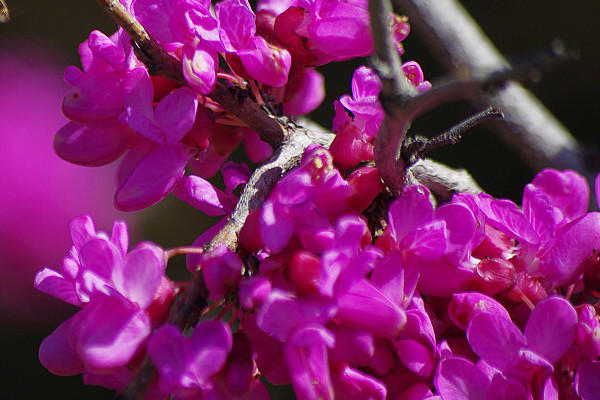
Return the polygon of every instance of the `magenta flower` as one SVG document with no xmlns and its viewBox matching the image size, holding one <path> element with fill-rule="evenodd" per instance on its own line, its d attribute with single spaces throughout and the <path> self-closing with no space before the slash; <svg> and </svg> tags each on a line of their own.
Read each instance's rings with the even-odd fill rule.
<svg viewBox="0 0 600 400">
<path fill-rule="evenodd" d="M 331 230 L 331 221 L 344 212 L 343 204 L 349 199 L 352 190 L 342 178 L 339 172 L 333 167 L 330 154 L 318 146 L 311 146 L 305 153 L 299 166 L 276 185 L 271 194 L 264 204 L 261 211 L 260 233 L 265 246 L 274 253 L 279 253 L 285 248 L 293 237 L 305 237 L 307 241 L 312 234 L 320 234 L 324 231 Z"/>
<path fill-rule="evenodd" d="M 527 321 L 523 334 L 508 318 L 499 315 L 483 312 L 474 316 L 467 327 L 467 338 L 474 351 L 489 364 L 507 376 L 523 379 L 526 384 L 536 370 L 548 374 L 553 372 L 553 365 L 558 362 L 573 343 L 577 326 L 577 315 L 571 304 L 563 298 L 557 297 L 552 297 L 538 303 Z"/>
<path fill-rule="evenodd" d="M 421 293 L 439 296 L 446 296 L 455 291 L 465 290 L 473 277 L 475 270 L 470 254 L 480 239 L 477 233 L 477 223 L 471 211 L 466 207 L 459 204 L 447 204 L 434 210 L 430 200 L 428 190 L 419 186 L 413 186 L 405 189 L 401 197 L 391 204 L 389 211 L 390 233 L 395 242 L 394 247 L 400 250 L 404 265 L 413 265 L 418 266 L 420 273 L 418 288 Z"/>
<path fill-rule="evenodd" d="M 333 398 L 333 391 L 329 369 L 327 350 L 335 345 L 335 337 L 323 326 L 335 315 L 336 307 L 333 301 L 323 297 L 316 296 L 297 298 L 279 290 L 273 290 L 269 298 L 261 308 L 257 316 L 257 326 L 262 330 L 283 343 L 283 353 L 290 379 L 300 398 L 312 399 L 323 398 Z"/>
<path fill-rule="evenodd" d="M 128 253 L 128 237 L 124 222 L 116 222 L 110 239 L 105 233 L 97 233 L 89 215 L 74 220 L 71 224 L 71 235 L 73 243 L 69 256 L 64 258 L 61 273 L 45 268 L 37 274 L 34 285 L 37 289 L 82 308 L 76 315 L 63 323 L 40 346 L 40 361 L 54 373 L 70 375 L 86 371 L 95 374 L 105 374 L 114 372 L 126 366 L 142 347 L 151 331 L 153 323 L 161 324 L 168 310 L 163 307 L 151 307 L 155 303 L 163 303 L 174 298 L 175 290 L 164 276 L 165 266 L 165 256 L 160 248 L 150 243 L 142 243 Z"/>
<path fill-rule="evenodd" d="M 190 156 L 189 151 L 182 143 L 183 137 L 192 129 L 198 108 L 196 96 L 190 89 L 181 89 L 163 98 L 154 109 L 153 102 L 155 95 L 154 84 L 145 68 L 132 53 L 131 47 L 119 31 L 110 39 L 98 32 L 92 32 L 89 38 L 80 48 L 84 72 L 70 66 L 65 73 L 65 79 L 73 88 L 65 97 L 62 110 L 72 121 L 59 130 L 56 136 L 54 147 L 59 156 L 71 162 L 86 165 L 101 165 L 114 161 L 130 149 L 121 163 L 118 176 L 119 184 L 115 198 L 115 205 L 120 209 L 129 211 L 142 209 L 163 199 L 172 189 L 182 175 L 186 164 Z"/>
<path fill-rule="evenodd" d="M 198 107 L 198 102 L 195 94 L 191 89 L 183 88 L 166 95 L 154 108 L 152 104 L 153 94 L 152 83 L 146 71 L 141 69 L 138 74 L 131 74 L 125 85 L 125 96 L 129 101 L 124 114 L 125 121 L 145 139 L 125 157 L 121 164 L 119 174 L 119 186 L 115 195 L 115 205 L 122 210 L 138 210 L 156 203 L 170 193 L 183 174 L 190 155 L 188 150 L 181 141 L 190 131 L 194 124 Z"/>
<path fill-rule="evenodd" d="M 135 135 L 129 127 L 118 120 L 124 109 L 123 88 L 124 80 L 131 72 L 145 69 L 132 52 L 131 47 L 123 37 L 124 33 L 119 31 L 109 38 L 97 31 L 93 31 L 86 42 L 82 43 L 79 49 L 83 68 L 83 72 L 75 67 L 68 67 L 65 72 L 64 79 L 72 88 L 63 101 L 63 112 L 72 121 L 59 130 L 56 136 L 54 147 L 58 155 L 68 161 L 79 164 L 96 166 L 110 163 L 124 154 Z"/>
<path fill-rule="evenodd" d="M 281 87 L 286 84 L 291 65 L 291 57 L 288 51 L 270 43 L 262 37 L 256 35 L 256 18 L 247 0 L 227 0 L 219 2 L 216 6 L 215 10 L 219 23 L 221 39 L 226 51 L 235 55 L 240 61 L 245 73 L 237 73 L 242 76 L 246 75 L 264 84 L 275 87 Z"/>
<path fill-rule="evenodd" d="M 474 199 L 478 207 L 484 214 L 486 223 L 519 241 L 517 252 L 521 260 L 527 265 L 526 270 L 530 275 L 543 277 L 553 287 L 561 286 L 574 281 L 583 271 L 585 258 L 591 256 L 600 238 L 600 213 L 584 213 L 589 192 L 583 178 L 570 172 L 561 172 L 553 170 L 543 170 L 525 190 L 523 197 L 523 212 L 512 201 L 493 199 L 490 195 L 481 194 Z"/>
<path fill-rule="evenodd" d="M 383 120 L 385 114 L 379 102 L 379 93 L 381 90 L 381 82 L 379 78 L 373 70 L 365 66 L 361 66 L 354 71 L 351 83 L 351 91 L 352 95 L 344 95 L 340 97 L 339 101 L 346 109 L 352 113 L 353 117 L 352 121 L 360 130 L 370 137 L 375 137 Z M 333 130 L 337 131 L 334 119 L 334 126 Z"/>
<path fill-rule="evenodd" d="M 314 69 L 310 68 L 291 68 L 285 90 L 283 102 L 283 109 L 285 114 L 291 116 L 299 116 L 308 114 L 319 106 L 322 102 L 325 96 L 324 79 L 323 75 Z"/>
<path fill-rule="evenodd" d="M 351 84 L 351 95 L 342 95 L 339 100 L 334 102 L 335 113 L 332 130 L 337 134 L 330 148 L 336 165 L 342 169 L 347 170 L 351 169 L 363 161 L 373 160 L 373 142 L 379 130 L 385 115 L 384 111 L 379 102 L 379 93 L 381 89 L 381 80 L 371 68 L 361 66 L 354 71 Z M 431 84 L 425 80 L 419 65 L 413 61 L 402 64 L 407 78 L 419 91 L 424 91 L 430 88 Z"/>
<path fill-rule="evenodd" d="M 137 0 L 132 3 L 132 8 L 136 16 L 148 31 L 168 50 L 178 53 L 181 58 L 183 69 L 183 74 L 190 87 L 202 94 L 207 94 L 212 91 L 216 83 L 216 74 L 218 67 L 218 53 L 224 50 L 220 39 L 218 22 L 210 10 L 211 5 L 209 1 L 169 0 Z"/>
<path fill-rule="evenodd" d="M 196 326 L 193 333 L 190 337 L 184 337 L 176 327 L 169 325 L 162 327 L 153 334 L 147 345 L 148 353 L 159 373 L 159 390 L 165 394 L 172 394 L 181 399 L 193 399 L 199 396 L 210 396 L 216 390 L 212 379 L 223 367 L 232 348 L 233 340 L 231 331 L 228 325 L 218 321 L 203 321 Z"/>
<path fill-rule="evenodd" d="M 275 22 L 275 38 L 289 50 L 295 63 L 308 66 L 321 65 L 334 61 L 340 61 L 352 58 L 370 55 L 373 51 L 373 47 L 366 1 L 316 1 L 311 0 L 307 1 L 299 1 L 278 16 Z"/>
</svg>

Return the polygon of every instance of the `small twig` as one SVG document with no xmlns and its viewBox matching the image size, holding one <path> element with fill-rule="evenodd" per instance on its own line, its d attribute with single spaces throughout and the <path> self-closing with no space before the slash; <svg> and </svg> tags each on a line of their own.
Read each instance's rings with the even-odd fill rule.
<svg viewBox="0 0 600 400">
<path fill-rule="evenodd" d="M 285 138 L 284 130 L 277 120 L 269 115 L 255 102 L 251 100 L 247 91 L 235 86 L 226 87 L 218 82 L 213 91 L 207 96 L 218 103 L 229 112 L 233 114 L 248 125 L 252 129 L 258 133 L 261 139 L 274 147 L 279 146 Z"/>
<path fill-rule="evenodd" d="M 157 372 L 150 359 L 146 356 L 138 369 L 134 374 L 128 385 L 124 388 L 122 392 L 115 397 L 115 400 L 142 400 L 152 382 L 157 377 Z"/>
<path fill-rule="evenodd" d="M 511 85 L 510 80 L 527 80 L 542 67 L 566 58 L 570 58 L 573 54 L 566 51 L 559 45 L 554 44 L 550 49 L 544 52 L 538 52 L 537 56 L 529 58 L 511 68 L 504 62 L 474 70 L 460 70 L 458 75 L 434 85 L 432 89 L 420 94 L 407 97 L 402 93 L 395 99 L 386 94 L 379 97 L 387 114 L 375 142 L 375 162 L 385 183 L 393 193 L 399 193 L 407 183 L 406 176 L 407 167 L 419 156 L 414 151 L 425 145 L 425 141 L 404 144 L 407 132 L 412 121 L 419 116 L 443 104 L 460 99 L 474 99 L 480 102 L 482 97 L 493 99 L 500 93 L 506 92 L 506 87 Z M 371 25 L 374 30 L 379 30 L 379 25 L 385 22 L 381 16 L 373 12 Z M 510 112 L 514 117 L 514 112 L 506 102 L 498 106 L 492 100 L 492 106 L 503 113 Z M 425 0 L 413 0 L 412 3 L 426 3 L 433 11 L 438 11 L 438 3 L 433 4 Z M 382 52 L 386 49 L 377 47 L 377 59 L 382 60 L 390 59 Z M 546 146 L 540 136 L 546 133 L 539 131 L 537 140 L 541 140 L 540 146 Z M 536 157 L 535 149 L 531 149 L 531 158 Z M 386 0 L 378 0 L 371 3 L 379 3 Z M 523 110 L 516 112 L 523 116 Z M 406 80 L 402 74 L 399 79 Z M 409 154 L 402 154 L 408 150 Z M 386 88 L 384 84 L 382 91 Z"/>
<path fill-rule="evenodd" d="M 380 94 L 380 100 L 386 114 L 374 143 L 374 160 L 382 178 L 393 193 L 399 193 L 405 182 L 406 167 L 400 156 L 400 150 L 411 121 L 414 117 L 405 105 L 415 97 L 417 93 L 405 76 L 401 66 L 401 60 L 394 45 L 389 22 L 392 9 L 389 0 L 369 0 L 369 12 L 374 41 L 375 53 L 371 60 L 373 66 L 382 81 L 382 90 Z"/>
<path fill-rule="evenodd" d="M 204 249 L 196 247 L 185 246 L 181 246 L 179 247 L 171 248 L 164 251 L 165 253 L 166 258 L 169 259 L 177 255 L 190 254 L 202 254 L 204 253 Z"/>
<path fill-rule="evenodd" d="M 408 137 L 403 144 L 402 148 L 401 155 L 406 165 L 413 165 L 418 159 L 422 159 L 424 155 L 435 149 L 443 146 L 456 144 L 461 140 L 462 134 L 483 123 L 498 118 L 502 118 L 502 113 L 491 107 L 470 117 L 462 121 L 448 130 L 432 138 L 428 138 L 420 136 L 412 137 Z"/>
</svg>

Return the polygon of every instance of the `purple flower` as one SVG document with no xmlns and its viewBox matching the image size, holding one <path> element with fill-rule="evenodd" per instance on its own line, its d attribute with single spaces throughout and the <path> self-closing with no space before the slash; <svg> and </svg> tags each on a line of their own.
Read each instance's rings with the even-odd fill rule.
<svg viewBox="0 0 600 400">
<path fill-rule="evenodd" d="M 381 90 L 381 82 L 378 76 L 372 69 L 365 66 L 361 66 L 355 70 L 352 77 L 351 88 L 352 96 L 348 95 L 343 95 L 339 101 L 346 109 L 352 113 L 354 124 L 369 137 L 375 137 L 384 118 L 384 112 L 379 101 L 379 93 Z M 334 132 L 336 130 L 334 125 Z"/>
<path fill-rule="evenodd" d="M 527 273 L 535 277 L 540 276 L 549 282 L 551 287 L 561 286 L 574 281 L 583 271 L 585 259 L 590 256 L 600 240 L 600 213 L 584 213 L 589 191 L 581 177 L 571 172 L 562 172 L 551 170 L 543 170 L 525 190 L 523 197 L 523 212 L 512 201 L 493 199 L 490 195 L 481 194 L 473 199 L 485 216 L 485 222 L 520 242 L 517 251 L 519 257 L 525 264 Z"/>
<path fill-rule="evenodd" d="M 474 316 L 467 327 L 467 338 L 474 351 L 489 364 L 506 375 L 521 379 L 528 383 L 535 371 L 542 371 L 546 375 L 553 371 L 553 366 L 566 352 L 573 343 L 577 326 L 577 315 L 571 304 L 565 299 L 558 297 L 552 297 L 538 303 L 528 319 L 523 333 L 508 319 L 503 316 L 486 312 L 482 312 Z"/>
<path fill-rule="evenodd" d="M 578 369 L 575 378 L 575 388 L 578 395 L 584 400 L 595 400 L 599 399 L 600 389 L 600 362 L 583 361 Z"/>
<path fill-rule="evenodd" d="M 336 1 L 332 0 L 320 1 L 299 1 L 278 16 L 275 22 L 275 38 L 289 50 L 295 63 L 308 66 L 321 65 L 334 61 L 340 61 L 352 58 L 370 55 L 373 51 L 373 46 L 370 29 L 369 18 L 366 1 Z"/>
<path fill-rule="evenodd" d="M 190 337 L 184 337 L 176 327 L 169 325 L 162 327 L 153 334 L 147 345 L 148 353 L 159 373 L 159 389 L 165 394 L 174 394 L 177 398 L 186 399 L 197 398 L 200 394 L 208 395 L 215 390 L 212 379 L 224 366 L 233 344 L 232 334 L 229 326 L 219 321 L 203 321 L 198 324 Z"/>
<path fill-rule="evenodd" d="M 305 153 L 299 166 L 283 178 L 275 187 L 262 207 L 259 227 L 261 236 L 267 249 L 274 253 L 279 253 L 288 245 L 293 237 L 302 237 L 307 234 L 320 232 L 331 229 L 330 222 L 345 211 L 343 205 L 349 198 L 352 190 L 333 166 L 331 156 L 326 150 L 316 146 L 311 146 Z"/>
<path fill-rule="evenodd" d="M 128 236 L 124 222 L 116 222 L 110 237 L 103 233 L 97 233 L 90 216 L 82 216 L 71 222 L 71 236 L 74 244 L 69 254 L 63 261 L 61 273 L 45 268 L 37 274 L 34 285 L 37 289 L 82 308 L 76 315 L 63 323 L 40 346 L 40 361 L 53 372 L 61 374 L 73 374 L 85 371 L 96 374 L 111 373 L 125 367 L 143 346 L 151 331 L 153 323 L 163 323 L 165 308 L 152 305 L 174 300 L 175 290 L 164 276 L 166 266 L 164 252 L 156 244 L 142 243 L 128 253 Z"/>
<path fill-rule="evenodd" d="M 94 166 L 107 164 L 119 158 L 127 149 L 134 135 L 130 128 L 118 120 L 125 108 L 123 93 L 124 79 L 133 71 L 145 69 L 133 54 L 131 47 L 123 38 L 124 33 L 120 31 L 109 38 L 97 31 L 93 31 L 86 42 L 82 43 L 79 49 L 83 68 L 83 72 L 75 67 L 68 67 L 65 72 L 64 79 L 73 88 L 64 97 L 62 109 L 65 115 L 72 121 L 59 130 L 56 136 L 54 147 L 58 155 L 70 162 Z"/>
<path fill-rule="evenodd" d="M 446 296 L 452 292 L 466 289 L 474 274 L 475 269 L 470 254 L 480 239 L 475 218 L 468 208 L 459 204 L 447 204 L 435 210 L 429 198 L 429 191 L 421 186 L 413 186 L 405 189 L 401 197 L 391 204 L 389 210 L 390 234 L 395 242 L 395 247 L 401 252 L 403 265 L 418 266 L 420 273 L 418 288 L 421 293 L 439 296 Z"/>
<path fill-rule="evenodd" d="M 269 86 L 278 87 L 284 86 L 287 82 L 292 60 L 289 52 L 285 49 L 274 45 L 256 34 L 255 16 L 247 0 L 226 0 L 220 2 L 216 5 L 215 10 L 219 23 L 221 39 L 226 51 L 238 56 L 245 73 L 239 74 L 243 76 L 246 74 L 250 77 Z"/>
</svg>

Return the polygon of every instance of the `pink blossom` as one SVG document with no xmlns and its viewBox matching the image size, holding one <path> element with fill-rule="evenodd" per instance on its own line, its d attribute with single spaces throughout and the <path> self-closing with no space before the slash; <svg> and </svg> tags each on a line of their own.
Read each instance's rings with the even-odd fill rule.
<svg viewBox="0 0 600 400">
<path fill-rule="evenodd" d="M 303 65 L 322 65 L 329 62 L 364 56 L 372 54 L 373 48 L 366 1 L 303 1 L 281 13 L 275 21 L 275 35 L 278 41 L 290 50 L 294 62 Z"/>
<path fill-rule="evenodd" d="M 291 65 L 291 56 L 287 50 L 270 43 L 260 36 L 256 35 L 255 15 L 246 0 L 226 0 L 220 2 L 216 5 L 215 10 L 219 22 L 221 39 L 227 52 L 235 54 L 240 60 L 246 74 L 250 77 L 269 86 L 280 87 L 286 84 Z"/>
<path fill-rule="evenodd" d="M 174 393 L 178 398 L 187 399 L 195 398 L 202 393 L 207 395 L 215 390 L 212 379 L 224 366 L 233 344 L 233 339 L 229 326 L 218 321 L 205 321 L 198 324 L 190 337 L 184 337 L 178 329 L 171 325 L 166 325 L 154 333 L 148 343 L 148 353 L 159 373 L 159 389 L 165 394 Z"/>
<path fill-rule="evenodd" d="M 467 338 L 474 351 L 488 363 L 503 372 L 522 379 L 531 379 L 531 375 L 536 369 L 545 370 L 547 374 L 552 372 L 553 366 L 565 353 L 574 341 L 577 322 L 577 316 L 575 310 L 564 298 L 553 297 L 538 303 L 528 320 L 523 333 L 507 318 L 484 312 L 477 315 L 471 320 L 467 328 Z"/>
<path fill-rule="evenodd" d="M 90 216 L 83 216 L 71 222 L 71 235 L 73 243 L 69 256 L 65 257 L 60 273 L 46 267 L 36 275 L 35 285 L 37 289 L 82 308 L 77 314 L 65 322 L 43 342 L 40 348 L 40 359 L 47 368 L 60 374 L 74 374 L 86 371 L 95 374 L 105 374 L 114 372 L 127 365 L 142 347 L 152 328 L 153 323 L 161 324 L 168 309 L 161 307 L 151 307 L 155 302 L 172 301 L 176 292 L 164 277 L 165 257 L 161 249 L 150 243 L 142 243 L 130 252 L 125 222 L 116 222 L 110 237 L 101 232 L 97 233 Z"/>
<path fill-rule="evenodd" d="M 581 197 L 587 198 L 588 192 L 587 186 L 576 175 L 550 170 L 544 170 L 535 184 L 531 184 L 526 187 L 523 197 L 523 212 L 512 201 L 495 199 L 488 195 L 482 194 L 473 199 L 485 216 L 485 222 L 519 241 L 518 255 L 527 266 L 527 272 L 535 276 L 542 275 L 554 287 L 563 285 L 576 279 L 583 271 L 585 259 L 590 256 L 600 237 L 598 226 L 600 226 L 600 213 L 583 213 Z M 569 189 L 559 189 L 550 182 L 570 182 Z M 577 195 L 564 195 L 570 191 L 576 191 Z"/>
</svg>

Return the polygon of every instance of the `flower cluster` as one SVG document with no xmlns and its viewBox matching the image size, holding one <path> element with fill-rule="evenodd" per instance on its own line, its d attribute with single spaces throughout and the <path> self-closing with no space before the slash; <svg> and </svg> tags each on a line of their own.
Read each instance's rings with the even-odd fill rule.
<svg viewBox="0 0 600 400">
<path fill-rule="evenodd" d="M 257 136 L 208 96 L 222 78 L 254 93 L 256 100 L 282 105 L 287 114 L 304 114 L 319 103 L 323 92 L 315 65 L 368 55 L 373 51 L 366 0 L 317 0 L 259 1 L 256 14 L 245 0 L 223 0 L 212 8 L 209 1 L 175 0 L 133 0 L 125 5 L 168 52 L 180 60 L 187 87 L 148 75 L 121 31 L 109 38 L 95 31 L 80 49 L 84 71 L 69 67 L 65 76 L 73 88 L 62 105 L 71 122 L 58 132 L 55 147 L 62 157 L 81 164 L 100 165 L 122 157 L 115 203 L 121 208 L 132 210 L 154 204 L 170 192 L 205 213 L 225 218 L 198 237 L 193 248 L 211 250 L 188 255 L 187 264 L 194 277 L 193 284 L 177 286 L 164 276 L 166 260 L 174 253 L 144 242 L 130 252 L 125 226 L 117 221 L 110 236 L 96 232 L 90 217 L 79 217 L 70 225 L 73 245 L 59 272 L 46 268 L 37 274 L 35 287 L 82 309 L 42 342 L 39 359 L 52 372 L 63 375 L 84 373 L 85 381 L 122 391 L 145 359 L 158 373 L 145 399 L 269 399 L 265 383 L 292 386 L 298 399 L 598 399 L 600 376 L 600 318 L 596 310 L 600 280 L 600 212 L 588 212 L 589 187 L 576 172 L 545 169 L 525 188 L 521 207 L 510 201 L 483 194 L 457 194 L 446 204 L 437 204 L 425 186 L 409 186 L 395 199 L 386 188 L 373 161 L 373 144 L 385 115 L 377 97 L 382 85 L 372 69 L 359 67 L 352 78 L 352 93 L 336 101 L 333 130 L 337 134 L 329 150 L 315 144 L 308 146 L 298 165 L 279 179 L 262 204 L 249 214 L 239 232 L 236 249 L 213 242 L 238 203 L 237 189 L 246 185 L 252 174 L 247 166 L 224 161 L 242 139 L 257 146 Z M 182 330 L 166 316 L 179 308 L 176 297 L 180 289 L 189 294 L 200 281 L 216 317 L 205 314 Z M 416 62 L 402 65 L 408 80 L 421 92 L 430 88 Z M 405 18 L 389 16 L 398 52 L 409 29 Z M 221 169 L 225 189 L 217 188 L 204 179 Z M 270 151 L 249 144 L 257 161 Z M 184 176 L 186 167 L 198 174 Z M 600 175 L 595 190 L 600 195 Z"/>
<path fill-rule="evenodd" d="M 126 224 L 122 221 L 115 222 L 110 237 L 102 232 L 97 232 L 90 216 L 83 216 L 71 221 L 70 230 L 73 245 L 69 253 L 63 260 L 60 272 L 47 268 L 40 271 L 35 278 L 35 288 L 80 308 L 79 312 L 60 325 L 40 346 L 40 359 L 43 365 L 57 375 L 86 374 L 86 381 L 117 388 L 131 376 L 129 368 L 143 348 L 153 329 L 165 323 L 169 308 L 177 292 L 175 285 L 165 276 L 166 260 L 163 250 L 151 243 L 142 243 L 130 252 Z"/>
<path fill-rule="evenodd" d="M 261 162 L 271 153 L 271 148 L 241 121 L 208 96 L 215 87 L 218 78 L 251 91 L 259 103 L 279 104 L 287 116 L 303 115 L 317 107 L 324 98 L 323 77 L 313 67 L 331 62 L 369 55 L 372 51 L 372 40 L 368 22 L 367 1 L 292 1 L 284 7 L 282 2 L 260 2 L 256 15 L 246 0 L 229 0 L 218 2 L 212 10 L 210 1 L 172 0 L 130 0 L 123 3 L 163 48 L 180 61 L 187 86 L 150 75 L 146 67 L 136 58 L 128 37 L 121 29 L 110 38 L 95 30 L 79 48 L 83 70 L 76 67 L 66 68 L 65 79 L 72 88 L 63 100 L 63 112 L 71 121 L 57 133 L 54 145 L 56 152 L 66 160 L 80 165 L 99 166 L 121 159 L 114 205 L 121 210 L 135 211 L 157 203 L 173 190 L 185 172 L 186 166 L 203 178 L 213 176 L 242 140 L 252 162 Z M 398 50 L 403 51 L 401 42 L 409 32 L 406 19 L 395 16 L 391 18 Z M 419 66 L 412 62 L 407 68 L 412 76 L 422 76 Z M 218 66 L 220 58 L 225 66 Z"/>
</svg>

